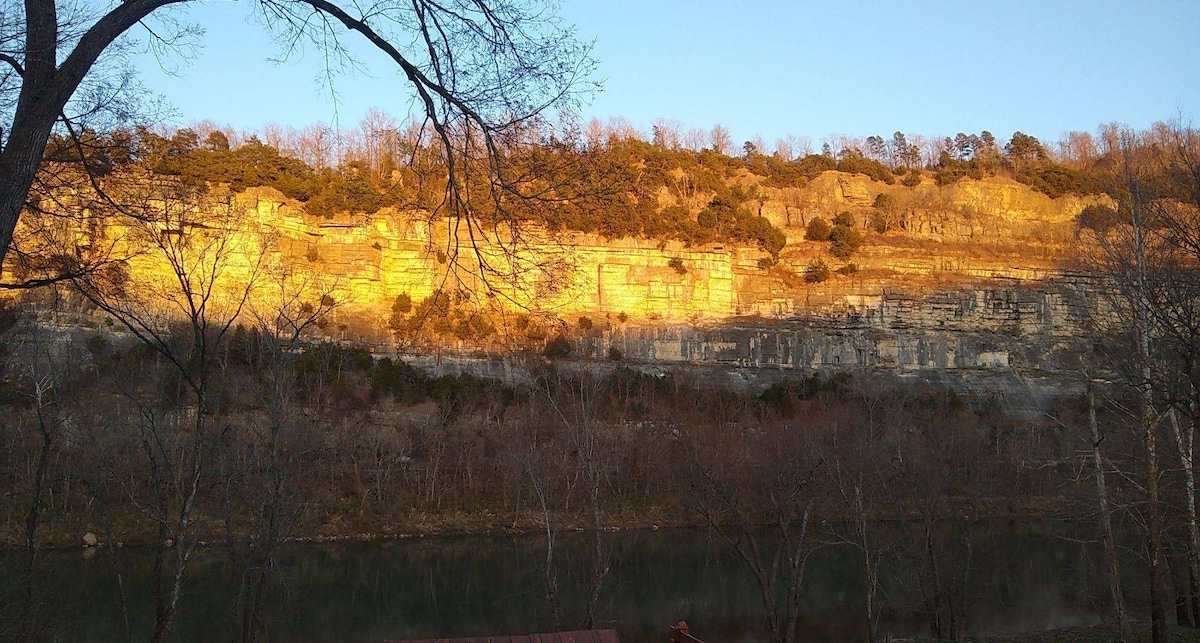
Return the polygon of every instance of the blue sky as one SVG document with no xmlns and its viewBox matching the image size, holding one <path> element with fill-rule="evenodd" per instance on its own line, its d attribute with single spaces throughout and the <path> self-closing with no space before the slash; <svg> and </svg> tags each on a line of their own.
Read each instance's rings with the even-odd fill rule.
<svg viewBox="0 0 1200 643">
<path fill-rule="evenodd" d="M 604 89 L 583 111 L 585 117 L 623 116 L 644 129 L 657 117 L 676 118 L 687 126 L 726 125 L 738 142 L 759 134 L 769 143 L 789 133 L 817 140 L 829 134 L 888 135 L 895 130 L 928 135 L 989 130 L 1003 138 L 1018 129 L 1050 141 L 1073 129 L 1093 130 L 1102 122 L 1117 121 L 1139 127 L 1180 114 L 1200 121 L 1200 0 L 1154 1 L 895 0 L 888 2 L 808 0 L 677 1 L 563 0 L 561 12 L 583 39 L 593 39 Z M 163 73 L 152 56 L 136 58 L 145 83 L 176 107 L 178 124 L 204 119 L 251 130 L 269 123 L 301 127 L 318 121 L 351 127 L 373 105 L 400 116 L 411 110 L 411 100 L 393 66 L 382 56 L 361 47 L 361 61 L 368 71 L 338 78 L 339 105 L 315 81 L 321 68 L 315 51 L 282 63 L 267 62 L 279 51 L 250 16 L 251 3 L 219 1 L 196 5 L 186 14 L 207 29 L 198 57 L 171 76 Z"/>
</svg>

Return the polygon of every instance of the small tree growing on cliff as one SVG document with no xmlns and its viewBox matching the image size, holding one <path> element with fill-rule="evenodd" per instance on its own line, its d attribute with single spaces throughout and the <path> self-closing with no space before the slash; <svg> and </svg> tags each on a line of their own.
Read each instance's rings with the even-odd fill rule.
<svg viewBox="0 0 1200 643">
<path fill-rule="evenodd" d="M 572 342 L 563 335 L 559 334 L 552 339 L 546 346 L 543 352 L 546 358 L 555 359 L 566 358 L 570 356 L 573 350 Z"/>
<path fill-rule="evenodd" d="M 402 293 L 396 296 L 391 307 L 391 314 L 388 321 L 388 327 L 395 333 L 400 333 L 405 329 L 407 322 L 407 315 L 413 311 L 413 303 L 411 297 L 408 293 Z"/>
<path fill-rule="evenodd" d="M 1090 230 L 1101 238 L 1121 222 L 1117 211 L 1107 206 L 1094 204 L 1086 207 L 1081 211 L 1077 218 L 1080 229 Z"/>
<path fill-rule="evenodd" d="M 831 254 L 841 259 L 848 259 L 863 246 L 863 238 L 861 233 L 857 230 L 845 225 L 835 225 L 832 229 L 830 235 L 831 244 L 830 249 Z"/>
<path fill-rule="evenodd" d="M 900 205 L 894 197 L 885 193 L 881 193 L 874 199 L 871 220 L 872 229 L 881 234 L 899 227 Z"/>
<path fill-rule="evenodd" d="M 805 239 L 809 241 L 829 241 L 831 230 L 830 224 L 823 217 L 813 217 L 809 222 L 806 228 Z"/>
<path fill-rule="evenodd" d="M 824 260 L 817 258 L 810 262 L 805 271 L 804 278 L 807 283 L 820 283 L 829 279 L 831 275 L 831 270 Z"/>
</svg>

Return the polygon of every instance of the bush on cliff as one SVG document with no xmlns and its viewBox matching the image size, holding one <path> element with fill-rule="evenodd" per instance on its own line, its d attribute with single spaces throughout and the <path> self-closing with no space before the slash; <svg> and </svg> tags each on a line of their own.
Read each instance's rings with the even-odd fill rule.
<svg viewBox="0 0 1200 643">
<path fill-rule="evenodd" d="M 829 279 L 831 275 L 831 271 L 826 262 L 819 258 L 810 261 L 805 271 L 804 280 L 808 283 L 820 283 Z"/>
<path fill-rule="evenodd" d="M 820 217 L 815 217 L 809 221 L 806 229 L 805 240 L 820 242 L 829 240 L 831 232 L 831 227 L 827 220 Z"/>
<path fill-rule="evenodd" d="M 572 353 L 573 349 L 571 342 L 564 336 L 560 334 L 548 342 L 543 352 L 544 356 L 551 359 L 561 359 L 569 357 Z"/>
<path fill-rule="evenodd" d="M 1102 205 L 1091 205 L 1084 208 L 1077 217 L 1078 224 L 1081 229 L 1090 229 L 1098 235 L 1102 236 L 1121 222 L 1121 218 L 1116 210 Z"/>
<path fill-rule="evenodd" d="M 830 233 L 830 239 L 831 243 L 830 252 L 836 257 L 843 259 L 847 259 L 860 249 L 864 242 L 862 235 L 858 230 L 845 225 L 835 225 Z"/>
</svg>

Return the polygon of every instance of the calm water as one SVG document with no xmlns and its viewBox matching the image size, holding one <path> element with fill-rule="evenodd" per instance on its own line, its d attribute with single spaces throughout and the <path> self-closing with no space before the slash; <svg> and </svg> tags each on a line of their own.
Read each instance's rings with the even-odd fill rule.
<svg viewBox="0 0 1200 643">
<path fill-rule="evenodd" d="M 543 582 L 544 540 L 536 536 L 431 538 L 376 543 L 291 545 L 282 552 L 270 621 L 270 639 L 276 641 L 373 641 L 440 636 L 529 633 L 556 629 Z M 704 530 L 663 530 L 604 534 L 612 562 L 599 603 L 600 626 L 617 628 L 623 641 L 664 641 L 670 624 L 686 618 L 695 634 L 709 641 L 760 640 L 761 601 L 748 570 L 720 541 Z M 1100 548 L 1079 541 L 1073 529 L 1060 526 L 1029 526 L 996 523 L 963 531 L 945 525 L 942 573 L 955 578 L 954 600 L 966 604 L 968 634 L 1002 633 L 1100 622 L 1096 606 L 1107 603 Z M 104 552 L 87 559 L 78 551 L 46 553 L 41 565 L 47 624 L 57 640 L 102 641 L 122 640 L 121 601 L 110 557 Z M 861 640 L 865 638 L 861 565 L 854 549 L 830 544 L 817 550 L 808 563 L 800 633 L 802 640 Z M 202 552 L 191 569 L 176 636 L 181 641 L 226 641 L 233 573 L 219 549 Z M 921 548 L 904 542 L 912 537 L 893 532 L 884 557 L 881 630 L 897 636 L 929 636 L 928 618 L 921 612 Z M 563 534 L 558 541 L 560 603 L 565 628 L 581 626 L 591 583 L 593 534 Z M 147 640 L 154 624 L 149 589 L 149 557 L 145 551 L 121 549 L 135 640 Z M 8 595 L 11 573 L 0 579 L 0 591 Z M 14 564 L 12 553 L 2 555 L 5 567 Z"/>
</svg>

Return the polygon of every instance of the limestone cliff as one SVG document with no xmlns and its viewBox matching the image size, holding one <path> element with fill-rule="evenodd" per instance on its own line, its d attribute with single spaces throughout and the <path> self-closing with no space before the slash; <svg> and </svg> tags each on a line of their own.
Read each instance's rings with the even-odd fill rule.
<svg viewBox="0 0 1200 643">
<path fill-rule="evenodd" d="M 1063 242 L 1074 234 L 1076 217 L 1083 208 L 1093 203 L 1110 203 L 1107 197 L 1068 195 L 1054 199 L 1013 180 L 1001 177 L 989 177 L 981 180 L 963 179 L 950 186 L 939 186 L 926 176 L 918 186 L 889 185 L 872 180 L 866 175 L 827 171 L 801 188 L 760 188 L 771 196 L 763 205 L 762 214 L 778 226 L 788 231 L 790 240 L 803 238 L 803 228 L 811 217 L 820 216 L 829 219 L 842 210 L 867 216 L 877 196 L 888 193 L 899 204 L 907 237 L 940 241 L 988 243 L 1006 239 L 1025 238 L 1040 242 Z"/>
<path fill-rule="evenodd" d="M 779 320 L 806 318 L 825 319 L 823 330 L 894 311 L 914 329 L 946 323 L 916 313 L 947 295 L 971 311 L 987 309 L 996 296 L 1019 300 L 1022 282 L 1040 283 L 1059 274 L 1075 231 L 1075 216 L 1092 200 L 1069 196 L 1054 200 L 1008 179 L 967 180 L 941 188 L 928 178 L 915 187 L 879 184 L 866 176 L 829 171 L 800 188 L 762 188 L 761 213 L 787 232 L 789 243 L 775 265 L 761 249 L 720 244 L 690 247 L 679 242 L 642 239 L 605 239 L 598 236 L 522 229 L 520 237 L 470 228 L 462 223 L 392 210 L 317 218 L 269 187 L 215 198 L 214 213 L 235 222 L 223 233 L 232 259 L 222 276 L 235 288 L 265 278 L 264 265 L 307 275 L 338 300 L 340 326 L 373 341 L 388 342 L 387 324 L 398 295 L 418 303 L 440 291 L 456 293 L 480 310 L 534 311 L 569 321 L 581 316 L 597 317 L 607 329 L 709 326 L 740 315 Z M 985 341 L 929 359 L 897 336 L 881 341 L 856 339 L 845 345 L 823 340 L 810 354 L 788 348 L 788 364 L 937 365 L 1008 365 L 1010 348 L 991 350 Z M 857 214 L 867 243 L 851 260 L 853 266 L 829 256 L 829 244 L 803 241 L 804 224 L 814 216 L 831 217 L 842 210 Z M 155 252 L 137 252 L 129 261 L 133 282 L 169 290 L 170 267 Z M 877 195 L 890 194 L 899 205 L 902 228 L 880 235 L 866 228 Z M 810 261 L 820 258 L 842 271 L 823 283 L 807 283 L 803 276 Z M 956 318 L 960 328 L 995 334 L 978 315 Z M 683 342 L 671 350 L 690 360 L 708 354 Z M 660 358 L 666 349 L 625 346 L 631 353 Z M 1008 331 L 1043 333 L 1048 329 L 1021 322 Z M 133 238 L 126 226 L 110 225 L 109 237 Z M 749 356 L 762 351 L 747 344 L 739 349 Z M 609 334 L 611 344 L 621 344 L 627 335 Z M 893 327 L 876 319 L 862 328 Z"/>
</svg>

